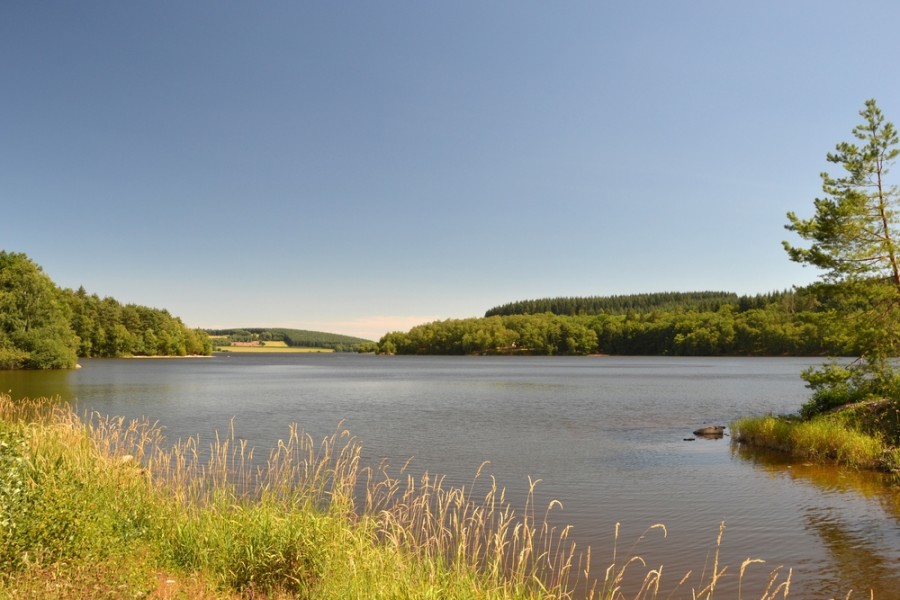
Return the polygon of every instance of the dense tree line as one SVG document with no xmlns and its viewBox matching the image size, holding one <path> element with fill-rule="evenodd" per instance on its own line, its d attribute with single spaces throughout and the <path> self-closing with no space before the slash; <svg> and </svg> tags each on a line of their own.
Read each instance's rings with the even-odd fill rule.
<svg viewBox="0 0 900 600">
<path fill-rule="evenodd" d="M 546 355 L 565 354 L 667 355 L 696 356 L 727 355 L 752 356 L 807 356 L 852 354 L 853 350 L 841 322 L 823 304 L 814 310 L 794 311 L 796 297 L 791 294 L 762 308 L 741 309 L 739 302 L 723 305 L 716 311 L 681 310 L 668 312 L 657 310 L 641 313 L 585 315 L 529 314 L 439 321 L 414 327 L 409 331 L 388 333 L 379 342 L 379 352 L 403 354 L 458 354 L 522 353 Z M 814 304 L 807 293 L 801 298 L 805 304 Z"/>
<path fill-rule="evenodd" d="M 167 311 L 129 304 L 123 305 L 111 298 L 99 298 L 96 294 L 90 295 L 82 288 L 76 291 L 59 288 L 41 268 L 24 254 L 0 251 L 0 369 L 37 368 L 73 368 L 78 357 L 114 357 L 130 355 L 171 355 L 210 354 L 211 345 L 205 332 L 188 328 L 177 318 L 170 315 Z"/>
<path fill-rule="evenodd" d="M 223 335 L 228 342 L 281 341 L 292 347 L 321 348 L 326 348 L 338 351 L 370 351 L 374 349 L 374 342 L 361 338 L 338 334 L 314 331 L 285 328 L 245 328 L 241 329 L 208 329 L 207 334 L 219 337 Z"/>
<path fill-rule="evenodd" d="M 329 348 L 337 350 L 349 350 L 353 351 L 357 350 L 360 345 L 371 345 L 371 341 L 360 338 L 338 334 L 282 328 L 273 330 L 274 332 L 281 333 L 288 346 L 299 347 L 316 347 Z"/>
<path fill-rule="evenodd" d="M 88 294 L 83 287 L 76 291 L 62 290 L 71 313 L 71 325 L 79 340 L 78 355 L 82 357 L 116 357 L 132 355 L 145 356 L 167 356 L 210 355 L 212 348 L 208 335 L 204 331 L 187 328 L 180 319 L 171 315 L 169 311 L 131 304 L 122 304 L 112 298 L 101 298 L 95 294 Z"/>
<path fill-rule="evenodd" d="M 643 313 L 654 311 L 670 312 L 683 311 L 714 312 L 725 306 L 734 306 L 741 310 L 764 308 L 774 303 L 781 302 L 794 296 L 793 291 L 774 292 L 749 296 L 739 296 L 732 292 L 710 291 L 698 292 L 668 292 L 605 296 L 581 297 L 559 297 L 516 301 L 492 308 L 485 312 L 485 317 L 530 314 L 552 313 L 558 315 L 585 315 Z"/>
</svg>

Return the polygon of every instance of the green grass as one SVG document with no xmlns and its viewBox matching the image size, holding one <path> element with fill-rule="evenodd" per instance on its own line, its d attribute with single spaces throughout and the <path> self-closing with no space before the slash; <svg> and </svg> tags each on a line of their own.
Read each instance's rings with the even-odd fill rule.
<svg viewBox="0 0 900 600">
<path fill-rule="evenodd" d="M 344 430 L 317 442 L 294 426 L 262 462 L 233 432 L 212 442 L 207 460 L 196 438 L 167 446 L 158 429 L 145 422 L 95 416 L 79 420 L 70 407 L 48 399 L 15 401 L 0 393 L 0 597 L 19 598 L 159 598 L 472 599 L 529 599 L 693 597 L 711 599 L 726 568 L 719 564 L 720 528 L 711 569 L 699 577 L 663 578 L 663 567 L 648 567 L 635 548 L 621 554 L 614 545 L 603 568 L 592 567 L 592 550 L 580 551 L 569 538 L 571 529 L 553 529 L 547 516 L 560 505 L 534 506 L 534 485 L 526 505 L 514 510 L 494 480 L 477 473 L 470 486 L 446 486 L 443 477 L 391 474 L 386 465 L 371 469 L 362 464 L 360 443 Z M 746 598 L 787 598 L 791 573 L 772 572 L 766 588 Z M 666 536 L 665 526 L 653 525 L 646 534 Z M 761 561 L 748 559 L 740 568 L 741 581 L 746 567 Z"/>
<path fill-rule="evenodd" d="M 896 409 L 892 403 L 863 402 L 805 420 L 790 416 L 775 416 L 751 417 L 740 419 L 731 425 L 735 441 L 752 446 L 779 450 L 805 460 L 830 461 L 857 468 L 896 472 L 900 467 L 900 451 L 896 446 Z M 891 421 L 889 426 L 885 426 L 885 421 Z"/>
<path fill-rule="evenodd" d="M 330 353 L 335 351 L 329 348 L 299 347 L 288 347 L 281 341 L 281 345 L 277 345 L 273 342 L 266 342 L 264 346 L 215 346 L 214 352 L 243 353 Z"/>
</svg>

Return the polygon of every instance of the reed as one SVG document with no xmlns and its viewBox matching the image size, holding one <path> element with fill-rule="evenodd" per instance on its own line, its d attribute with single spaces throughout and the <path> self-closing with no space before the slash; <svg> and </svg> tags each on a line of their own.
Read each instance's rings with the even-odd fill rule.
<svg viewBox="0 0 900 600">
<path fill-rule="evenodd" d="M 504 488 L 481 467 L 468 485 L 448 486 L 444 477 L 428 474 L 412 475 L 406 465 L 393 474 L 388 464 L 364 465 L 359 441 L 341 428 L 319 441 L 291 425 L 286 438 L 261 459 L 231 431 L 203 447 L 198 437 L 167 444 L 155 423 L 94 415 L 80 419 L 70 407 L 51 399 L 14 401 L 0 394 L 0 496 L 4 528 L 0 548 L 0 595 L 85 598 L 134 596 L 220 598 L 234 597 L 349 598 L 617 599 L 694 598 L 712 599 L 727 568 L 718 563 L 724 525 L 719 530 L 712 566 L 691 586 L 691 573 L 667 583 L 661 566 L 649 568 L 636 547 L 648 535 L 667 535 L 664 525 L 652 525 L 627 552 L 620 552 L 618 525 L 611 560 L 604 570 L 594 571 L 592 549 L 576 547 L 571 526 L 555 527 L 560 501 L 537 507 L 535 491 L 540 481 L 530 480 L 524 507 L 514 508 Z M 745 597 L 766 600 L 788 597 L 791 573 L 771 572 L 767 587 Z M 760 560 L 749 559 L 740 568 L 739 579 L 743 584 L 745 571 Z"/>
<path fill-rule="evenodd" d="M 806 420 L 771 416 L 741 418 L 731 425 L 735 441 L 757 447 L 769 448 L 785 452 L 802 459 L 817 460 L 832 460 L 852 467 L 877 470 L 890 470 L 898 467 L 897 452 L 879 436 L 857 429 L 844 415 L 833 413 Z"/>
</svg>

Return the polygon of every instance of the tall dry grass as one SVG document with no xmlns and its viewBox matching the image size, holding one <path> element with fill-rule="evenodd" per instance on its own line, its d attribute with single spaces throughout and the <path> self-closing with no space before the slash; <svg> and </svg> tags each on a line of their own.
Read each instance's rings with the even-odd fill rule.
<svg viewBox="0 0 900 600">
<path fill-rule="evenodd" d="M 394 475 L 387 464 L 364 465 L 359 441 L 342 428 L 317 441 L 294 425 L 263 460 L 231 431 L 203 446 L 197 437 L 168 444 L 155 423 L 94 415 L 81 420 L 70 407 L 49 399 L 13 401 L 8 395 L 0 395 L 0 423 L 21 445 L 31 477 L 70 489 L 88 490 L 69 506 L 65 494 L 55 495 L 41 516 L 52 520 L 54 509 L 71 519 L 88 504 L 97 523 L 74 530 L 71 545 L 52 550 L 38 533 L 42 524 L 23 519 L 18 531 L 4 537 L 2 553 L 10 572 L 0 580 L 6 593 L 41 588 L 49 577 L 68 578 L 89 560 L 116 565 L 142 583 L 132 592 L 160 596 L 160 573 L 195 582 L 190 593 L 263 597 L 334 598 L 500 598 L 597 599 L 714 598 L 728 567 L 718 564 L 724 526 L 719 530 L 713 561 L 692 586 L 692 573 L 669 580 L 661 566 L 649 567 L 635 546 L 620 552 L 618 525 L 610 561 L 597 571 L 594 551 L 576 545 L 571 527 L 553 526 L 560 501 L 537 507 L 535 500 L 538 481 L 530 480 L 525 506 L 514 507 L 497 481 L 479 469 L 469 485 L 452 486 L 442 476 L 410 474 L 404 466 Z M 764 600 L 788 597 L 792 572 L 775 569 L 763 589 L 737 593 Z M 88 574 L 82 588 L 121 591 L 121 578 L 105 572 L 98 583 Z M 47 503 L 46 495 L 29 490 L 29 506 Z M 742 585 L 747 568 L 762 561 L 748 558 L 737 575 Z M 646 534 L 667 535 L 664 525 L 652 525 Z M 95 536 L 91 543 L 77 540 L 82 535 Z"/>
</svg>

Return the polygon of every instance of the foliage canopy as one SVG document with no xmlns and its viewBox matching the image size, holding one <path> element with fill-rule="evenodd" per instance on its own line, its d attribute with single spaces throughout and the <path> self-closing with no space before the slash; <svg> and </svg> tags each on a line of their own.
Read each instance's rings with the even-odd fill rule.
<svg viewBox="0 0 900 600">
<path fill-rule="evenodd" d="M 700 312 L 714 312 L 726 305 L 737 305 L 742 310 L 753 308 L 763 308 L 780 298 L 786 293 L 759 294 L 755 296 L 739 296 L 733 292 L 715 291 L 702 291 L 700 292 L 666 292 L 605 296 L 577 297 L 559 297 L 517 301 L 504 304 L 490 309 L 485 313 L 485 317 L 521 314 L 539 314 L 548 312 L 558 315 L 587 315 L 610 314 L 645 313 L 653 311 L 673 312 L 687 310 L 694 310 Z"/>
<path fill-rule="evenodd" d="M 0 368 L 6 369 L 19 368 L 70 368 L 75 365 L 76 359 L 77 338 L 69 323 L 69 311 L 61 292 L 39 266 L 30 260 L 25 254 L 0 251 Z"/>
<path fill-rule="evenodd" d="M 630 310 L 618 313 L 582 314 L 552 313 L 495 315 L 490 317 L 438 321 L 413 327 L 409 332 L 390 332 L 379 341 L 379 352 L 391 354 L 590 354 L 712 356 L 717 355 L 758 356 L 848 354 L 844 337 L 832 335 L 814 293 L 806 289 L 757 297 L 759 302 L 747 303 L 733 293 L 731 303 L 722 303 L 717 310 L 697 310 L 683 306 L 670 306 L 669 310 L 653 308 L 640 312 Z M 574 297 L 571 304 L 588 304 Z M 659 299 L 667 298 L 670 294 L 658 294 Z"/>
</svg>

